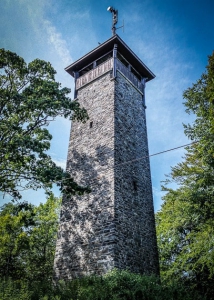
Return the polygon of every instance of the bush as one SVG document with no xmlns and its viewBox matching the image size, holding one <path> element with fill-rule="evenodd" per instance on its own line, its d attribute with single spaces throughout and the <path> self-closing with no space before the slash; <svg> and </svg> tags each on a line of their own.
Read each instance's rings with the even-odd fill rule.
<svg viewBox="0 0 214 300">
<path fill-rule="evenodd" d="M 177 284 L 165 285 L 161 285 L 159 278 L 152 276 L 144 276 L 126 271 L 113 270 L 102 277 L 94 276 L 88 276 L 70 281 L 60 281 L 54 285 L 51 280 L 45 282 L 13 281 L 11 279 L 3 280 L 0 284 L 0 300 L 80 300 L 194 300 L 204 300 L 206 299 Z"/>
</svg>

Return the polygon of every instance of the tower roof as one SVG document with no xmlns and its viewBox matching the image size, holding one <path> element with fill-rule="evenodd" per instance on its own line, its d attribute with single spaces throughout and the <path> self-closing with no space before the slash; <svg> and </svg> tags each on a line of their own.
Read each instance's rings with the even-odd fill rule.
<svg viewBox="0 0 214 300">
<path fill-rule="evenodd" d="M 117 44 L 117 48 L 119 53 L 123 55 L 126 60 L 131 64 L 142 77 L 147 78 L 147 82 L 148 81 L 156 77 L 155 76 L 154 74 L 138 57 L 126 44 L 118 35 L 114 35 L 109 39 L 76 61 L 64 69 L 71 75 L 74 76 L 73 72 L 81 70 L 83 68 L 112 50 L 113 50 L 114 44 Z"/>
</svg>

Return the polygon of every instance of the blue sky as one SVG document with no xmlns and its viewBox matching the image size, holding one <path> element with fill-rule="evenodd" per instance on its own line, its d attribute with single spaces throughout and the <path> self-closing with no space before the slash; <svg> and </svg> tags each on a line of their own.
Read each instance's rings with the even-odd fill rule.
<svg viewBox="0 0 214 300">
<path fill-rule="evenodd" d="M 182 123 L 192 122 L 193 118 L 185 113 L 182 95 L 183 91 L 196 81 L 204 71 L 207 63 L 207 57 L 214 50 L 214 0 L 125 0 L 121 1 L 117 0 L 56 0 L 0 0 L 0 47 L 16 52 L 28 62 L 38 58 L 50 61 L 57 71 L 57 79 L 64 86 L 72 88 L 72 99 L 73 97 L 73 80 L 64 70 L 64 68 L 101 43 L 111 37 L 111 15 L 107 10 L 107 6 L 112 6 L 119 10 L 119 19 L 118 26 L 122 25 L 123 19 L 125 24 L 125 31 L 120 30 L 116 31 L 128 45 L 155 74 L 156 78 L 147 84 L 146 90 L 147 122 L 150 154 L 176 147 L 189 142 L 183 132 Z M 161 204 L 161 182 L 170 171 L 170 167 L 181 161 L 185 149 L 180 149 L 163 154 L 151 158 L 151 167 L 155 210 L 159 209 Z M 70 121 L 58 118 L 50 127 L 53 138 L 50 152 L 54 160 L 64 167 L 66 159 L 70 127 Z M 23 198 L 36 204 L 46 199 L 42 191 L 32 192 L 24 192 Z M 0 198 L 0 204 L 7 200 Z"/>
</svg>

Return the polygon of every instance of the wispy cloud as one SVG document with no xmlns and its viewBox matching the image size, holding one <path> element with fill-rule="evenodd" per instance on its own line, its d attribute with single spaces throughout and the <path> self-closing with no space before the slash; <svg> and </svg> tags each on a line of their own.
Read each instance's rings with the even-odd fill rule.
<svg viewBox="0 0 214 300">
<path fill-rule="evenodd" d="M 44 28 L 46 29 L 48 38 L 48 42 L 53 46 L 56 52 L 60 58 L 63 63 L 64 66 L 66 66 L 72 62 L 73 60 L 68 49 L 68 46 L 66 42 L 62 37 L 61 33 L 57 32 L 57 29 L 52 25 L 50 21 L 46 20 L 44 20 Z"/>
<path fill-rule="evenodd" d="M 153 81 L 148 83 L 146 90 L 147 120 L 149 145 L 151 154 L 187 143 L 187 139 L 184 134 L 182 123 L 191 122 L 191 118 L 185 113 L 185 109 L 183 105 L 182 92 L 196 80 L 198 76 L 194 71 L 198 62 L 194 57 L 194 51 L 199 51 L 193 41 L 200 41 L 204 48 L 204 33 L 201 39 L 197 31 L 192 32 L 194 39 L 190 41 L 187 32 L 191 32 L 188 27 L 184 30 L 181 16 L 165 1 L 159 7 L 155 1 L 147 0 L 136 0 L 132 1 L 124 0 L 122 6 L 115 4 L 119 11 L 119 20 L 118 27 L 125 19 L 125 34 L 121 30 L 117 32 L 130 47 L 157 76 Z M 57 71 L 56 80 L 73 89 L 73 79 L 63 70 L 66 66 L 94 48 L 101 42 L 108 38 L 108 31 L 110 35 L 110 15 L 107 15 L 106 6 L 102 1 L 71 0 L 67 1 L 41 0 L 34 1 L 24 0 L 7 0 L 0 1 L 1 45 L 23 56 L 28 62 L 37 57 L 50 61 Z M 49 128 L 53 136 L 51 147 L 51 155 L 59 166 L 65 167 L 66 156 L 70 127 L 70 122 L 61 118 L 52 123 Z M 184 150 L 180 149 L 151 158 L 151 165 L 154 189 L 154 196 L 159 204 L 160 200 L 160 181 L 164 179 L 164 174 L 170 173 L 170 167 L 180 161 Z M 164 4 L 171 7 L 168 11 L 162 9 Z M 173 19 L 177 17 L 177 22 Z"/>
</svg>

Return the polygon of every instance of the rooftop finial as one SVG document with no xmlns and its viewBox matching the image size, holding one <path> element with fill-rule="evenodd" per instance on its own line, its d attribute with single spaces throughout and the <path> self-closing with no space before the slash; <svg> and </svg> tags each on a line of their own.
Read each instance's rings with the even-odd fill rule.
<svg viewBox="0 0 214 300">
<path fill-rule="evenodd" d="M 107 9 L 108 12 L 109 10 L 112 14 L 112 35 L 115 35 L 116 33 L 116 29 L 115 25 L 117 24 L 118 20 L 118 10 L 116 10 L 111 6 L 110 5 Z"/>
</svg>

